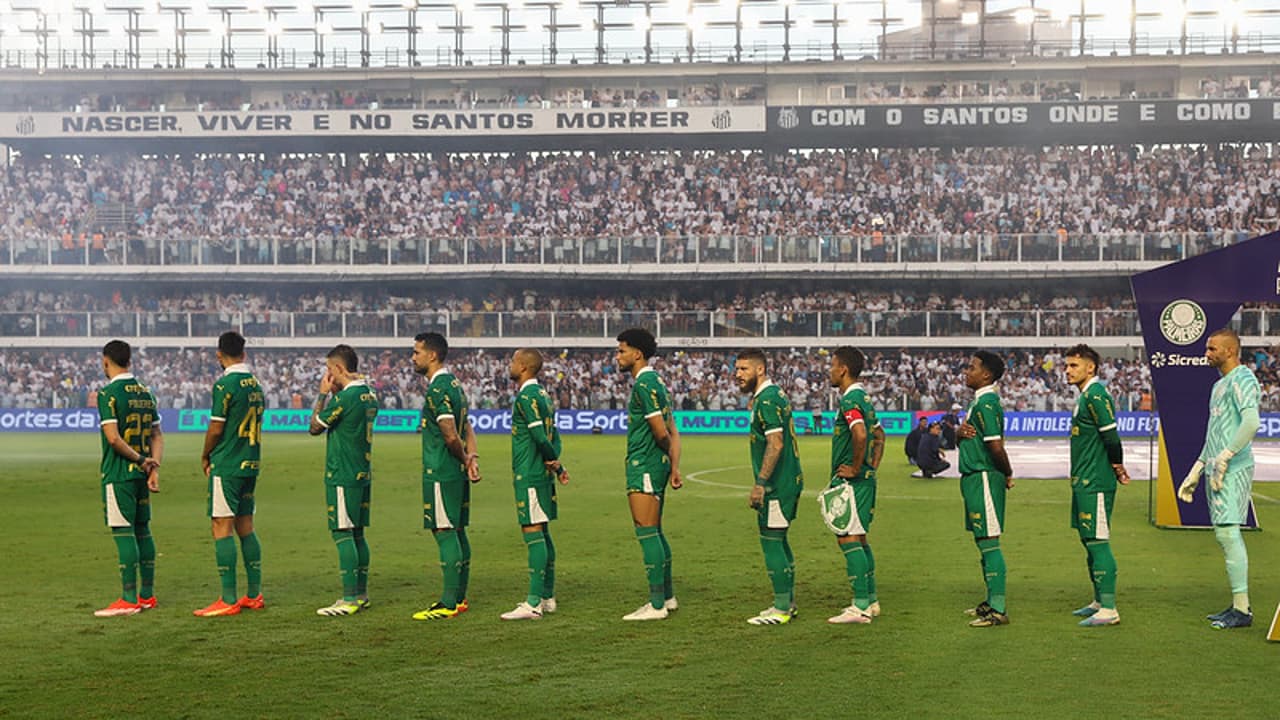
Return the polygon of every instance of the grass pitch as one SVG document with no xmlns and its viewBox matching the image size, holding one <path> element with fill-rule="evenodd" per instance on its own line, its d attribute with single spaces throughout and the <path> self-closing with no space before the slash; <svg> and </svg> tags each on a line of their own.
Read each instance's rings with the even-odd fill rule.
<svg viewBox="0 0 1280 720">
<path fill-rule="evenodd" d="M 480 437 L 484 479 L 473 496 L 471 612 L 450 622 L 413 622 L 409 616 L 436 598 L 440 584 L 434 540 L 421 527 L 418 437 L 385 435 L 375 441 L 370 610 L 349 618 L 319 618 L 313 611 L 339 595 L 336 553 L 326 527 L 321 476 L 323 438 L 268 435 L 258 498 L 267 611 L 226 618 L 195 619 L 190 612 L 216 598 L 217 581 L 198 460 L 200 437 L 170 434 L 161 494 L 153 499 L 160 608 L 139 616 L 99 620 L 90 613 L 118 596 L 115 549 L 102 522 L 97 485 L 98 439 L 92 435 L 0 435 L 7 477 L 0 484 L 11 580 L 0 604 L 5 669 L 0 674 L 0 717 L 311 718 L 535 718 L 1080 717 L 1275 717 L 1273 687 L 1280 647 L 1263 639 L 1280 593 L 1275 532 L 1249 533 L 1255 628 L 1213 632 L 1202 618 L 1230 602 L 1221 554 L 1210 533 L 1155 530 L 1146 523 L 1146 484 L 1121 489 L 1113 525 L 1122 625 L 1079 629 L 1069 612 L 1090 598 L 1083 551 L 1069 525 L 1066 482 L 1022 480 L 1009 497 L 1006 534 L 1011 626 L 972 630 L 960 612 L 984 596 L 977 552 L 964 530 L 955 480 L 910 480 L 898 441 L 889 442 L 872 536 L 883 616 L 870 626 L 828 626 L 824 619 L 850 602 L 842 560 L 812 500 L 825 475 L 830 439 L 801 439 L 810 482 L 793 532 L 800 617 L 785 627 L 750 627 L 743 621 L 771 600 L 748 495 L 746 438 L 685 438 L 686 489 L 670 494 L 665 524 L 673 549 L 678 612 L 665 622 L 633 624 L 619 621 L 646 598 L 646 584 L 623 493 L 620 437 L 566 437 L 566 458 L 574 483 L 560 492 L 560 520 L 554 524 L 560 612 L 537 622 L 504 623 L 496 617 L 524 597 L 526 560 L 514 514 L 506 436 Z M 1268 502 L 1259 501 L 1263 523 L 1276 515 Z"/>
</svg>

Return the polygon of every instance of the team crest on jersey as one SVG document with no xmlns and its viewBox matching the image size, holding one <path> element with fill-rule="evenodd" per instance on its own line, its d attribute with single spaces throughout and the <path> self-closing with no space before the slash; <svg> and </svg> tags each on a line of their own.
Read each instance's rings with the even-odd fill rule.
<svg viewBox="0 0 1280 720">
<path fill-rule="evenodd" d="M 1178 345 L 1188 345 L 1194 343 L 1202 337 L 1207 327 L 1207 317 L 1200 305 L 1188 299 L 1179 299 L 1168 304 L 1161 312 L 1159 322 L 1161 332 L 1168 341 Z"/>
</svg>

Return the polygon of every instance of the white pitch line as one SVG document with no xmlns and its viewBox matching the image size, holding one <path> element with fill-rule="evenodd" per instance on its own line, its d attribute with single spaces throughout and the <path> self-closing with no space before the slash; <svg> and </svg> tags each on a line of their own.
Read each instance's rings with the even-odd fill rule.
<svg viewBox="0 0 1280 720">
<path fill-rule="evenodd" d="M 1257 492 L 1253 492 L 1252 495 L 1253 497 L 1260 498 L 1271 503 L 1280 504 L 1280 500 Z"/>
<path fill-rule="evenodd" d="M 709 474 L 739 470 L 748 469 L 750 466 L 728 466 L 726 467 L 716 468 L 694 472 L 686 476 L 685 479 L 705 485 L 740 490 L 750 489 L 750 486 L 744 485 L 718 482 L 702 479 L 700 476 Z"/>
</svg>

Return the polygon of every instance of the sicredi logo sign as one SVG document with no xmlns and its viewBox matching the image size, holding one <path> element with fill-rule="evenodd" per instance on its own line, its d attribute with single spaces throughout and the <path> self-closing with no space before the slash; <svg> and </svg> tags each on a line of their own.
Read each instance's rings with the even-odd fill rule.
<svg viewBox="0 0 1280 720">
<path fill-rule="evenodd" d="M 1201 355 L 1186 355 L 1178 353 L 1169 353 L 1157 352 L 1152 354 L 1150 361 L 1151 367 L 1158 369 L 1168 367 L 1209 367 L 1208 357 Z"/>
<path fill-rule="evenodd" d="M 1193 301 L 1186 299 L 1179 299 L 1168 304 L 1160 314 L 1159 327 L 1166 340 L 1177 345 L 1189 345 L 1199 340 L 1203 335 L 1207 327 L 1206 315 L 1201 307 Z"/>
</svg>

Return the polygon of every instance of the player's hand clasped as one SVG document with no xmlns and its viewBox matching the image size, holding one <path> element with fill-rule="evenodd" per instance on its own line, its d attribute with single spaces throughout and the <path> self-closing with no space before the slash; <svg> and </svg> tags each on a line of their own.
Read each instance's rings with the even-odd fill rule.
<svg viewBox="0 0 1280 720">
<path fill-rule="evenodd" d="M 977 436 L 977 431 L 975 427 L 967 422 L 964 422 L 957 426 L 956 433 L 958 438 L 965 439 L 971 439 Z"/>
<path fill-rule="evenodd" d="M 1179 499 L 1183 502 L 1189 503 L 1193 501 L 1193 495 L 1199 484 L 1205 466 L 1202 461 L 1197 461 L 1193 466 L 1179 487 L 1178 494 Z"/>
<path fill-rule="evenodd" d="M 1127 485 L 1130 481 L 1130 477 L 1126 469 L 1123 464 L 1113 464 L 1112 467 L 1118 482 L 1122 485 Z"/>
</svg>

